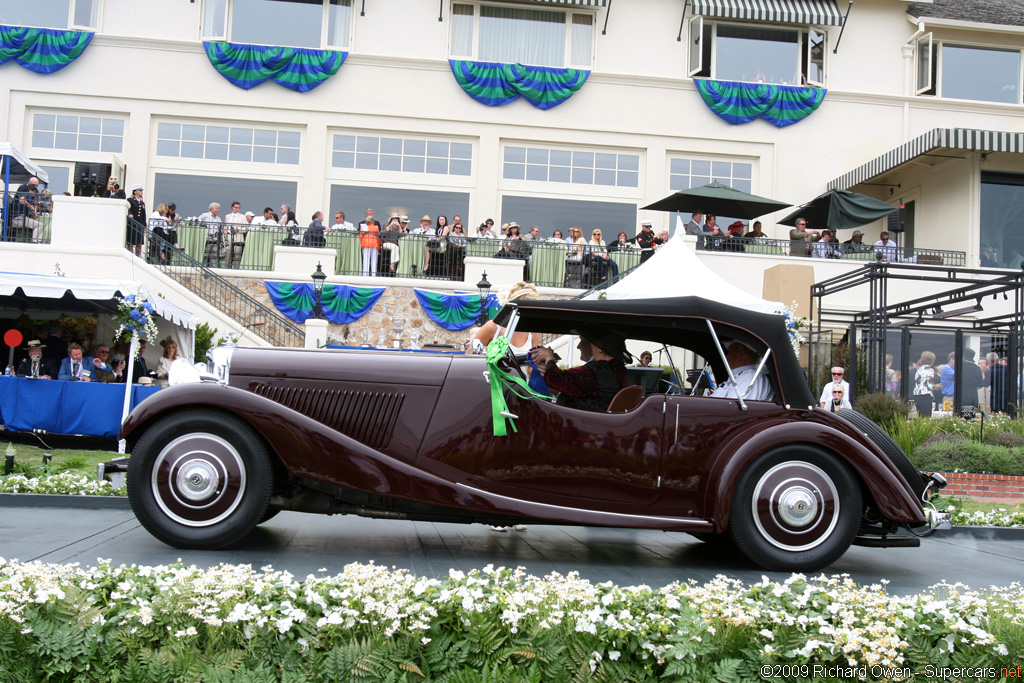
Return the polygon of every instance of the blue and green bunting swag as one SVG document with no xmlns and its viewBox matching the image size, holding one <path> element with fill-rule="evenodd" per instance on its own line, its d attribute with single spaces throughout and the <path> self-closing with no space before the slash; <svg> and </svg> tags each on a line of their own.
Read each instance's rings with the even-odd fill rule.
<svg viewBox="0 0 1024 683">
<path fill-rule="evenodd" d="M 783 127 L 799 122 L 815 111 L 823 103 L 827 90 L 819 88 L 725 81 L 716 81 L 708 79 L 693 79 L 706 105 L 723 120 L 735 125 L 746 123 L 756 118 L 762 118 L 778 127 Z"/>
<path fill-rule="evenodd" d="M 23 67 L 39 74 L 48 75 L 60 70 L 67 66 L 82 54 L 93 38 L 93 33 L 80 31 L 21 27 L 0 25 L 0 65 L 13 60 Z"/>
<path fill-rule="evenodd" d="M 473 99 L 488 106 L 499 106 L 507 104 L 521 96 L 534 106 L 544 110 L 552 108 L 566 101 L 582 87 L 589 75 L 590 71 L 566 68 L 530 66 L 492 62 L 475 62 L 460 60 L 449 60 L 453 74 L 461 88 Z"/>
<path fill-rule="evenodd" d="M 204 46 L 209 60 L 216 70 L 234 85 L 247 90 L 271 80 L 288 89 L 297 92 L 308 92 L 320 85 L 339 70 L 348 53 L 339 51 L 237 44 L 224 42 L 205 42 Z"/>
<path fill-rule="evenodd" d="M 476 293 L 448 294 L 418 289 L 414 290 L 421 307 L 432 321 L 443 328 L 452 331 L 461 331 L 473 326 L 477 321 L 480 311 L 480 295 Z M 488 317 L 492 317 L 499 307 L 496 295 L 489 294 L 486 305 Z"/>
<path fill-rule="evenodd" d="M 369 288 L 335 284 L 325 286 L 321 298 L 321 304 L 326 319 L 333 324 L 346 324 L 358 320 L 372 308 L 383 293 L 385 288 Z M 295 322 L 302 323 L 311 316 L 315 301 L 312 283 L 298 283 L 265 281 L 265 285 L 272 301 L 281 313 Z"/>
</svg>

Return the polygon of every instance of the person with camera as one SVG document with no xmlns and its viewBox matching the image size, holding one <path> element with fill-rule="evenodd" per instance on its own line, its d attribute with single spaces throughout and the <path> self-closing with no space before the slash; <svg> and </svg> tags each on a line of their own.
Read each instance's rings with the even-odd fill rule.
<svg viewBox="0 0 1024 683">
<path fill-rule="evenodd" d="M 117 199 L 126 199 L 125 191 L 120 186 L 117 178 L 113 175 L 108 178 L 105 190 L 101 193 L 101 197 Z"/>
</svg>

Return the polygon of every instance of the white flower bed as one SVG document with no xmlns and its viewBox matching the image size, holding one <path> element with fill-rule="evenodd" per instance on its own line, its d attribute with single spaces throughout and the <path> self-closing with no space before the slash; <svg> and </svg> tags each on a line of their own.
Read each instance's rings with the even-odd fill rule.
<svg viewBox="0 0 1024 683">
<path fill-rule="evenodd" d="M 110 482 L 98 482 L 95 478 L 80 474 L 65 472 L 43 477 L 28 478 L 23 475 L 9 475 L 5 477 L 0 477 L 0 493 L 65 494 L 70 495 L 127 496 L 126 488 L 114 489 Z"/>
<path fill-rule="evenodd" d="M 574 573 L 541 577 L 492 566 L 467 574 L 452 569 L 445 580 L 428 579 L 370 564 L 350 564 L 338 576 L 309 576 L 301 582 L 286 572 L 223 564 L 208 570 L 182 565 L 82 567 L 0 560 L 0 642 L 0 672 L 89 671 L 89 681 L 115 673 L 131 681 L 163 661 L 179 680 L 214 678 L 212 671 L 278 669 L 298 672 L 280 681 L 361 679 L 430 680 L 455 672 L 488 670 L 495 676 L 470 680 L 581 680 L 584 670 L 614 680 L 692 679 L 694 674 L 729 667 L 734 678 L 754 678 L 779 665 L 793 672 L 783 677 L 820 678 L 811 667 L 824 665 L 863 672 L 862 680 L 905 680 L 926 669 L 951 664 L 1015 666 L 995 631 L 1024 639 L 1024 589 L 1018 584 L 982 592 L 943 583 L 920 595 L 901 597 L 888 594 L 882 585 L 858 586 L 846 576 L 792 577 L 781 584 L 764 578 L 751 586 L 720 576 L 705 585 L 675 583 L 663 588 L 590 583 Z"/>
<path fill-rule="evenodd" d="M 951 513 L 952 523 L 957 526 L 983 526 L 1006 527 L 1024 527 L 1024 512 L 1012 512 L 1003 507 L 990 511 L 977 511 L 970 513 L 960 510 L 954 505 L 948 505 L 941 509 Z"/>
</svg>

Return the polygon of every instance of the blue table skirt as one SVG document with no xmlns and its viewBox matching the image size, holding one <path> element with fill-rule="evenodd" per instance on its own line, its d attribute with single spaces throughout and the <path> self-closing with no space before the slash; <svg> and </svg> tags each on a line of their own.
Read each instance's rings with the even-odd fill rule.
<svg viewBox="0 0 1024 683">
<path fill-rule="evenodd" d="M 29 431 L 36 429 L 59 434 L 75 434 L 116 438 L 120 430 L 125 388 L 125 384 L 113 384 L 51 380 L 38 380 L 2 376 L 0 380 L 0 416 L 7 429 L 13 431 Z M 132 385 L 131 409 L 158 390 L 159 386 Z"/>
</svg>

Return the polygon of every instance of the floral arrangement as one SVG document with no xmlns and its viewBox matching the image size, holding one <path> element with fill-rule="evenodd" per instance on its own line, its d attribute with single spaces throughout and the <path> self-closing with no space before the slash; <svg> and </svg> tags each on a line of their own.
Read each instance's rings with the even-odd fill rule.
<svg viewBox="0 0 1024 683">
<path fill-rule="evenodd" d="M 425 234 L 427 230 L 421 227 L 417 227 L 409 231 L 409 234 L 418 235 Z"/>
<path fill-rule="evenodd" d="M 126 496 L 127 492 L 125 486 L 115 490 L 109 481 L 97 481 L 94 477 L 68 472 L 64 472 L 47 476 L 29 478 L 21 474 L 15 474 L 0 478 L 0 493 L 17 493 L 108 496 Z"/>
<path fill-rule="evenodd" d="M 115 317 L 115 321 L 119 326 L 115 334 L 115 339 L 119 340 L 134 334 L 153 340 L 157 339 L 158 333 L 155 321 L 155 315 L 153 306 L 142 293 L 128 295 L 123 298 L 118 298 L 118 312 Z"/>
<path fill-rule="evenodd" d="M 209 570 L 178 563 L 168 566 L 112 566 L 108 561 L 89 567 L 0 560 L 0 668 L 10 680 L 239 680 L 296 682 L 311 680 L 537 680 L 767 680 L 774 669 L 785 670 L 780 680 L 910 680 L 929 667 L 1014 665 L 1008 646 L 1024 638 L 1024 590 L 1019 584 L 977 592 L 959 584 L 938 584 L 922 595 L 891 596 L 882 585 L 859 586 L 846 576 L 791 577 L 779 583 L 765 578 L 750 585 L 720 576 L 703 585 L 677 582 L 661 588 L 591 583 L 574 573 L 535 577 L 517 569 L 486 567 L 437 579 L 370 564 L 349 564 L 336 576 L 307 576 L 302 582 L 287 572 L 223 564 Z"/>
<path fill-rule="evenodd" d="M 559 244 L 564 246 L 567 244 L 564 239 L 553 237 L 548 237 L 550 238 L 545 238 L 541 241 L 545 243 L 555 244 Z"/>
<path fill-rule="evenodd" d="M 795 315 L 798 305 L 796 301 L 792 301 L 789 305 L 776 313 L 785 317 L 785 322 L 790 342 L 796 356 L 800 355 L 801 345 L 807 340 L 799 330 L 809 327 L 809 322 L 807 318 Z"/>
<path fill-rule="evenodd" d="M 638 251 L 642 249 L 637 243 L 628 241 L 627 242 L 620 244 L 618 248 L 620 250 L 636 250 Z"/>
</svg>

